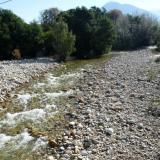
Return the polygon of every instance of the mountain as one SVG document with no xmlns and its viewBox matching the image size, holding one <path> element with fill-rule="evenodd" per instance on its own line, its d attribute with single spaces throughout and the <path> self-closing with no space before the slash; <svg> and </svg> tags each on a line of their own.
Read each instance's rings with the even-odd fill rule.
<svg viewBox="0 0 160 160">
<path fill-rule="evenodd" d="M 115 2 L 108 2 L 110 3 L 106 3 L 103 7 L 104 8 L 108 11 L 115 9 L 121 10 L 124 14 L 150 14 L 148 15 L 152 14 L 152 13 L 148 11 L 137 7 L 129 4 L 122 4 Z"/>
</svg>

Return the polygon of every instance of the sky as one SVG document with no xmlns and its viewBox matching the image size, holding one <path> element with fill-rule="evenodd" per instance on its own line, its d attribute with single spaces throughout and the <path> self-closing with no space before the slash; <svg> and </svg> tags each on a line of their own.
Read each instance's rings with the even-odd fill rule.
<svg viewBox="0 0 160 160">
<path fill-rule="evenodd" d="M 89 7 L 94 6 L 101 7 L 108 2 L 110 2 L 110 0 L 13 0 L 9 2 L 4 4 L 1 4 L 0 7 L 4 9 L 9 9 L 19 16 L 27 22 L 31 22 L 33 20 L 38 20 L 41 10 L 42 11 L 45 9 L 49 8 L 56 7 L 62 10 L 66 10 L 72 8 L 74 8 L 78 6 L 84 6 Z M 111 0 L 113 1 L 123 3 L 131 4 L 143 9 L 150 10 L 160 10 L 160 0 Z M 4 0 L 0 0 L 0 2 L 6 1 Z"/>
</svg>

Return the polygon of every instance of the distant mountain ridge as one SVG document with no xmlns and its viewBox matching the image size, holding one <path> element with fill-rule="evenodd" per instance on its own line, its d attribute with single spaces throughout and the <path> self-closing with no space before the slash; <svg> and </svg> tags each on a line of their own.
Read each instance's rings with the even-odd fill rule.
<svg viewBox="0 0 160 160">
<path fill-rule="evenodd" d="M 104 8 L 108 11 L 115 9 L 121 10 L 124 14 L 145 14 L 154 16 L 158 18 L 159 20 L 160 18 L 160 11 L 148 11 L 141 8 L 137 7 L 133 5 L 127 4 L 123 4 L 116 2 L 110 2 L 106 3 L 103 7 Z"/>
</svg>

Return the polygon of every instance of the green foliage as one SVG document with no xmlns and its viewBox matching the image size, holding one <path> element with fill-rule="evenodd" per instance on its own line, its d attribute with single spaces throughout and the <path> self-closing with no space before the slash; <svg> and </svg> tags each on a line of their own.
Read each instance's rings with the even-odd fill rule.
<svg viewBox="0 0 160 160">
<path fill-rule="evenodd" d="M 44 45 L 46 53 L 46 55 L 49 55 L 54 56 L 60 60 L 65 60 L 67 56 L 68 56 L 75 50 L 74 45 L 75 47 L 75 36 L 71 33 L 73 32 L 69 32 L 68 27 L 66 23 L 62 21 L 56 21 L 58 22 L 54 22 L 49 28 L 48 31 L 44 32 L 43 37 L 44 41 Z"/>
<path fill-rule="evenodd" d="M 12 11 L 0 9 L 0 59 L 7 59 L 11 58 L 11 53 L 15 48 L 19 48 L 19 47 L 23 42 L 24 31 L 26 27 L 26 25 L 24 21 L 11 12 Z"/>
<path fill-rule="evenodd" d="M 74 45 L 75 47 L 75 36 L 71 33 L 73 32 L 69 32 L 68 26 L 61 18 L 57 18 L 60 13 L 60 11 L 56 8 L 52 8 L 50 9 L 44 10 L 41 15 L 41 22 L 43 29 L 43 35 L 45 54 L 47 56 L 52 56 L 55 58 L 56 58 L 61 61 L 61 60 L 65 60 L 67 56 L 68 56 L 75 50 Z"/>
<path fill-rule="evenodd" d="M 94 7 L 93 6 L 90 10 L 84 7 L 80 8 L 72 9 L 62 13 L 61 14 L 60 16 L 62 16 L 67 24 L 68 24 L 70 31 L 71 29 L 76 36 L 76 47 L 77 51 L 73 54 L 78 58 L 89 58 L 99 56 L 103 54 L 108 52 L 111 48 L 114 36 L 114 32 L 113 27 L 105 12 L 98 8 Z"/>
<path fill-rule="evenodd" d="M 0 59 L 12 59 L 14 56 L 20 58 L 32 58 L 40 56 L 51 56 L 60 60 L 65 60 L 67 56 L 73 55 L 77 58 L 89 58 L 98 57 L 110 51 L 113 44 L 113 49 L 118 50 L 125 50 L 136 49 L 141 47 L 156 44 L 160 52 L 160 36 L 159 25 L 157 21 L 151 17 L 143 15 L 123 15 L 121 11 L 115 10 L 106 13 L 106 11 L 95 7 L 88 9 L 83 7 L 61 12 L 56 8 L 47 9 L 42 12 L 40 18 L 41 24 L 34 22 L 27 24 L 20 18 L 8 10 L 0 9 Z"/>
<path fill-rule="evenodd" d="M 33 58 L 37 56 L 42 56 L 43 54 L 42 52 L 41 54 L 39 53 L 43 51 L 43 46 L 44 40 L 42 39 L 43 37 L 42 38 L 43 33 L 41 25 L 37 24 L 36 22 L 32 22 L 31 24 L 27 26 L 24 34 L 24 42 L 26 42 L 21 45 L 21 49 L 23 53 L 23 57 L 28 58 Z M 41 55 L 38 55 L 39 54 Z"/>
<path fill-rule="evenodd" d="M 42 30 L 40 25 L 39 25 L 35 22 L 31 23 L 30 25 L 26 23 L 21 19 L 10 11 L 1 9 L 0 12 L 0 59 L 12 59 L 12 53 L 14 49 L 19 49 L 21 54 L 21 57 L 24 58 L 31 58 L 35 57 L 37 53 L 41 48 L 40 49 L 40 45 L 42 42 L 41 36 L 42 34 Z"/>
<path fill-rule="evenodd" d="M 47 9 L 42 12 L 40 17 L 40 21 L 43 26 L 44 29 L 45 27 L 48 28 L 48 26 L 52 25 L 55 21 L 56 23 L 56 20 L 58 16 L 60 13 L 60 11 L 56 8 L 49 8 L 51 9 Z"/>
</svg>

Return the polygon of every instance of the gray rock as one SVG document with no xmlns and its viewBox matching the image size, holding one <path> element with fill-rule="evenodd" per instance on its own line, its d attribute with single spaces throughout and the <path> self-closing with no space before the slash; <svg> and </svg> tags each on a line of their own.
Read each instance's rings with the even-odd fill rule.
<svg viewBox="0 0 160 160">
<path fill-rule="evenodd" d="M 143 123 L 139 123 L 138 125 L 138 129 L 143 129 L 144 125 L 143 127 Z"/>
<path fill-rule="evenodd" d="M 88 154 L 89 153 L 85 150 L 82 150 L 80 154 L 83 156 L 87 156 Z"/>
<path fill-rule="evenodd" d="M 127 124 L 132 125 L 136 123 L 136 120 L 132 118 L 133 119 L 129 118 L 131 119 L 127 119 Z"/>
<path fill-rule="evenodd" d="M 114 132 L 113 128 L 106 128 L 105 131 L 106 135 L 107 135 L 111 136 Z"/>
<path fill-rule="evenodd" d="M 83 141 L 83 145 L 84 149 L 86 149 L 90 147 L 91 147 L 92 143 L 92 140 L 90 139 L 86 139 Z"/>
</svg>

